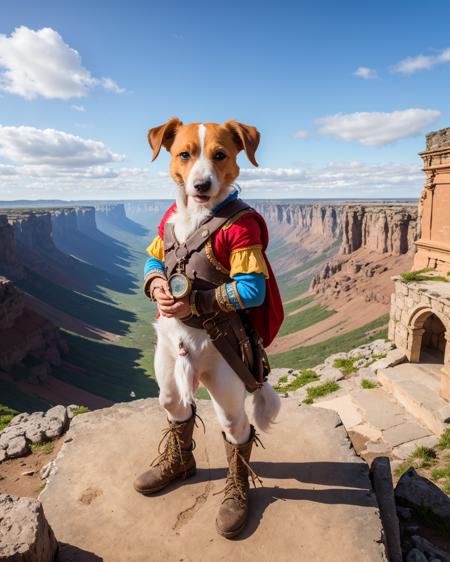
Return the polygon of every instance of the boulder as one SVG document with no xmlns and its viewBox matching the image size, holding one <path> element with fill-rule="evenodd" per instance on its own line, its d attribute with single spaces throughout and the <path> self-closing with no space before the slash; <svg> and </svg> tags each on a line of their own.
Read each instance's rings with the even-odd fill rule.
<svg viewBox="0 0 450 562">
<path fill-rule="evenodd" d="M 409 551 L 409 552 L 406 558 L 406 562 L 428 562 L 428 560 L 426 556 L 419 550 L 415 548 L 414 548 Z"/>
<path fill-rule="evenodd" d="M 6 450 L 7 456 L 9 458 L 15 458 L 19 457 L 24 456 L 29 453 L 29 447 L 24 436 L 18 436 L 13 438 L 9 441 L 8 446 Z"/>
<path fill-rule="evenodd" d="M 450 554 L 436 546 L 426 539 L 418 535 L 414 535 L 410 538 L 415 548 L 425 554 L 429 560 L 434 559 L 440 560 L 442 562 L 450 562 Z"/>
<path fill-rule="evenodd" d="M 450 500 L 446 494 L 438 487 L 429 480 L 418 475 L 414 468 L 411 467 L 403 474 L 398 483 L 395 490 L 396 499 L 398 504 L 405 507 L 411 507 L 413 510 L 421 512 L 425 510 L 437 521 L 444 525 L 450 525 Z"/>
<path fill-rule="evenodd" d="M 0 495 L 0 562 L 53 562 L 57 549 L 57 541 L 45 517 L 41 502 L 31 498 L 21 498 L 10 495 Z"/>
</svg>

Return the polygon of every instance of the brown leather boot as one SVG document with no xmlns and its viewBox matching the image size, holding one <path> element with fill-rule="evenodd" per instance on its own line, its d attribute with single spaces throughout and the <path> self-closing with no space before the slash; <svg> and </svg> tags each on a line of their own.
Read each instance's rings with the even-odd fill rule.
<svg viewBox="0 0 450 562">
<path fill-rule="evenodd" d="M 139 492 L 145 495 L 149 495 L 162 489 L 175 480 L 188 478 L 192 476 L 196 473 L 196 463 L 192 452 L 195 446 L 195 442 L 192 438 L 196 417 L 200 417 L 196 414 L 196 408 L 192 404 L 192 414 L 190 418 L 183 422 L 175 422 L 168 420 L 169 427 L 163 430 L 163 436 L 158 446 L 159 456 L 154 459 L 149 470 L 137 477 L 134 483 L 134 488 Z M 161 446 L 165 440 L 165 444 L 164 448 L 161 452 Z"/>
<path fill-rule="evenodd" d="M 224 433 L 222 432 L 229 467 L 224 492 L 224 497 L 216 518 L 216 528 L 218 533 L 227 538 L 231 538 L 239 534 L 247 524 L 248 516 L 249 474 L 256 488 L 256 479 L 262 484 L 261 480 L 250 467 L 249 463 L 253 442 L 262 444 L 256 434 L 254 426 L 250 425 L 251 430 L 249 441 L 244 444 L 236 445 L 232 444 L 227 441 Z"/>
</svg>

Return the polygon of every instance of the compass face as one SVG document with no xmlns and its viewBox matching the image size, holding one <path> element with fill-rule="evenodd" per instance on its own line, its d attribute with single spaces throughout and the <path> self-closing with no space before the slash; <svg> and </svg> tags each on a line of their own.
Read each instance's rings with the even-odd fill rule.
<svg viewBox="0 0 450 562">
<path fill-rule="evenodd" d="M 190 280 L 184 274 L 175 273 L 169 278 L 168 282 L 171 293 L 174 298 L 182 298 L 188 294 L 190 290 Z"/>
</svg>

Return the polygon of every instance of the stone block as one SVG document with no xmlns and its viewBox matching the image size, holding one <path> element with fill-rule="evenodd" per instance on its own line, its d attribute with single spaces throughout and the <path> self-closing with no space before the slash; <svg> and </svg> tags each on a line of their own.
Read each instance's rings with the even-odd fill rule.
<svg viewBox="0 0 450 562">
<path fill-rule="evenodd" d="M 45 517 L 41 503 L 35 499 L 23 497 L 23 498 L 10 495 L 0 495 L 0 560 L 6 562 L 53 562 L 57 551 L 57 541 Z"/>
</svg>

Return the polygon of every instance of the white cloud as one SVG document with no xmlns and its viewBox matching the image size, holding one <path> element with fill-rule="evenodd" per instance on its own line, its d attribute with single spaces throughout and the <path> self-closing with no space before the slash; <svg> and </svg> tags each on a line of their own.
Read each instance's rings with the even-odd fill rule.
<svg viewBox="0 0 450 562">
<path fill-rule="evenodd" d="M 73 104 L 69 107 L 74 110 L 80 112 L 85 112 L 86 110 L 84 106 L 82 105 Z"/>
<path fill-rule="evenodd" d="M 316 167 L 305 165 L 293 168 L 260 168 L 242 169 L 238 181 L 242 189 L 242 198 L 289 198 L 298 197 L 315 199 L 345 197 L 362 198 L 405 197 L 417 196 L 423 183 L 423 174 L 419 164 L 369 164 L 361 162 L 332 162 L 322 167 Z M 11 166 L 8 175 L 2 176 L 2 187 L 0 199 L 39 198 L 56 198 L 61 197 L 70 199 L 127 198 L 174 198 L 176 189 L 169 175 L 163 172 L 153 175 L 148 168 L 113 167 L 100 165 L 82 169 L 72 169 L 49 166 L 24 165 L 15 167 Z"/>
<path fill-rule="evenodd" d="M 368 67 L 361 66 L 356 69 L 356 70 L 353 74 L 358 77 L 368 80 L 377 78 L 377 73 L 375 70 Z"/>
<path fill-rule="evenodd" d="M 9 36 L 0 33 L 0 68 L 4 69 L 0 76 L 0 88 L 10 93 L 31 99 L 41 96 L 50 99 L 63 99 L 78 98 L 86 96 L 91 88 L 100 86 L 109 91 L 120 93 L 124 91 L 111 78 L 95 78 L 81 63 L 81 58 L 78 52 L 65 43 L 60 34 L 51 28 L 44 28 L 35 31 L 25 26 L 20 26 Z"/>
<path fill-rule="evenodd" d="M 419 165 L 395 164 L 391 163 L 383 164 L 369 164 L 361 162 L 350 162 L 336 163 L 332 162 L 321 168 L 315 168 L 308 166 L 297 168 L 254 168 L 242 170 L 238 181 L 245 191 L 252 191 L 251 197 L 259 197 L 269 193 L 271 197 L 308 197 L 380 197 L 410 196 L 419 191 L 423 181 L 423 175 Z"/>
<path fill-rule="evenodd" d="M 84 139 L 75 135 L 52 129 L 40 129 L 29 127 L 0 126 L 0 154 L 9 160 L 24 164 L 31 164 L 40 166 L 45 165 L 68 168 L 81 168 L 123 161 L 125 156 L 113 153 L 103 142 L 88 139 Z"/>
<path fill-rule="evenodd" d="M 346 114 L 337 114 L 324 117 L 317 120 L 320 126 L 319 133 L 332 135 L 341 140 L 354 141 L 367 146 L 381 146 L 419 134 L 425 128 L 435 123 L 442 116 L 441 112 L 430 109 L 419 109 L 414 108 L 406 110 L 389 112 L 361 112 Z"/>
<path fill-rule="evenodd" d="M 443 64 L 450 61 L 450 48 L 448 48 L 436 55 L 430 55 L 426 56 L 421 54 L 414 57 L 408 57 L 402 60 L 390 69 L 394 72 L 406 75 L 410 75 L 418 71 L 425 70 L 429 70 L 437 65 Z"/>
<path fill-rule="evenodd" d="M 292 133 L 292 135 L 293 137 L 303 139 L 307 138 L 309 135 L 308 131 L 304 130 L 299 130 Z"/>
</svg>

